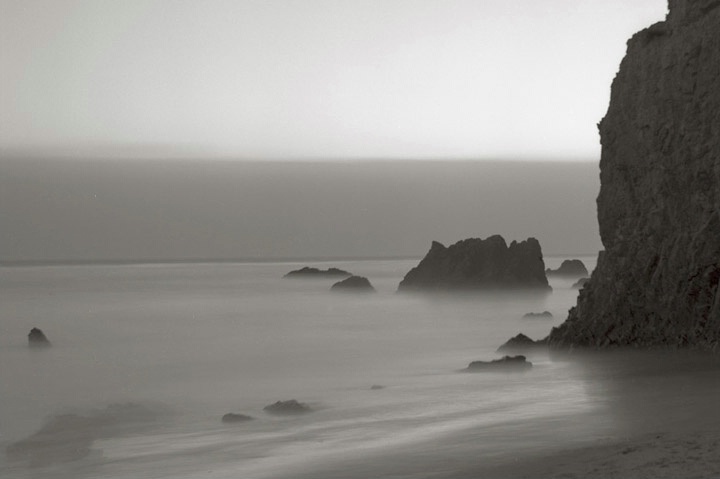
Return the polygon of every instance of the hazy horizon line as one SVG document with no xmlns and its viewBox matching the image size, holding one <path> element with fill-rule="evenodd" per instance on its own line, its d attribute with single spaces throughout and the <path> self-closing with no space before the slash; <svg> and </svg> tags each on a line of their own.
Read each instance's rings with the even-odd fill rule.
<svg viewBox="0 0 720 479">
<path fill-rule="evenodd" d="M 101 161 L 119 160 L 126 161 L 206 161 L 229 162 L 258 163 L 271 162 L 276 163 L 291 162 L 295 163 L 386 162 L 449 162 L 532 162 L 579 163 L 599 161 L 599 156 L 569 156 L 565 154 L 554 156 L 541 155 L 535 156 L 520 155 L 472 156 L 349 156 L 287 156 L 277 157 L 273 156 L 259 157 L 210 154 L 205 155 L 198 153 L 183 155 L 164 154 L 160 155 L 143 155 L 105 154 L 89 152 L 56 152 L 52 153 L 41 150 L 17 150 L 0 148 L 0 160 L 20 160 L 24 159 L 41 160 L 78 160 Z"/>
<path fill-rule="evenodd" d="M 162 265 L 185 264 L 239 264 L 262 263 L 289 263 L 312 262 L 321 263 L 355 261 L 421 260 L 425 255 L 380 255 L 372 256 L 336 256 L 318 257 L 314 256 L 308 257 L 258 257 L 236 258 L 166 258 L 116 259 L 65 259 L 47 260 L 43 259 L 23 260 L 6 260 L 0 259 L 0 267 L 66 266 L 113 265 Z M 587 252 L 580 253 L 576 252 L 564 254 L 551 254 L 543 255 L 544 258 L 595 256 L 598 252 L 591 253 Z"/>
</svg>

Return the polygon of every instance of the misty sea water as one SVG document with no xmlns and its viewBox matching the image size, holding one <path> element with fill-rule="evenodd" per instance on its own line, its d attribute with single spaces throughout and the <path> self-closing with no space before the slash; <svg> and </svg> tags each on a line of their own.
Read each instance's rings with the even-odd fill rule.
<svg viewBox="0 0 720 479">
<path fill-rule="evenodd" d="M 462 469 L 463 465 L 499 462 L 583 443 L 616 433 L 621 425 L 599 412 L 606 405 L 580 364 L 551 358 L 545 352 L 528 356 L 535 366 L 525 373 L 461 373 L 470 361 L 498 359 L 497 347 L 520 331 L 538 340 L 564 320 L 578 293 L 571 280 L 551 279 L 552 294 L 430 295 L 396 293 L 397 284 L 418 260 L 369 260 L 304 263 L 258 263 L 103 265 L 5 267 L 0 270 L 0 388 L 0 447 L 9 450 L 64 413 L 106 422 L 114 413 L 122 427 L 99 429 L 69 418 L 84 431 L 82 447 L 72 446 L 77 436 L 50 433 L 28 443 L 20 456 L 4 455 L 0 458 L 2 477 L 55 477 L 172 478 L 429 477 Z M 331 279 L 282 279 L 283 274 L 307 264 L 338 267 L 369 278 L 378 293 L 361 295 L 330 293 Z M 299 416 L 271 416 L 262 410 L 267 404 L 294 398 L 311 406 L 314 412 Z M 41 351 L 28 349 L 26 335 L 33 326 L 43 329 L 54 346 Z M 223 424 L 220 417 L 229 412 L 251 415 L 256 419 L 241 424 Z M 525 312 L 551 311 L 553 319 L 523 319 Z M 556 268 L 565 257 L 549 257 L 545 265 Z M 596 258 L 580 256 L 590 270 Z M 56 446 L 55 440 L 74 451 L 73 456 Z"/>
</svg>

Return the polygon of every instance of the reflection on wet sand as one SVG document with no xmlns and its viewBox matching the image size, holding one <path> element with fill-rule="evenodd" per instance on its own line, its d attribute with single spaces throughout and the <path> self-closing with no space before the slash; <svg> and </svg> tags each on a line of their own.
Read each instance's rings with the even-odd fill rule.
<svg viewBox="0 0 720 479">
<path fill-rule="evenodd" d="M 621 351 L 612 353 L 576 353 L 568 355 L 553 355 L 553 361 L 565 363 L 564 378 L 552 378 L 559 388 L 582 385 L 586 399 L 592 406 L 577 414 L 573 404 L 568 404 L 566 416 L 547 417 L 468 429 L 383 455 L 346 460 L 339 458 L 333 465 L 294 476 L 298 478 L 384 478 L 397 477 L 458 479 L 472 477 L 520 478 L 525 477 L 614 477 L 658 477 L 658 470 L 670 474 L 662 477 L 682 477 L 685 471 L 693 470 L 700 477 L 716 477 L 720 472 L 720 458 L 714 457 L 720 441 L 720 419 L 716 412 L 720 391 L 720 357 L 687 351 Z M 511 444 L 516 454 L 512 457 L 502 453 L 502 447 Z M 576 437 L 585 431 L 585 440 Z M 694 461 L 692 468 L 687 470 L 687 464 Z"/>
</svg>

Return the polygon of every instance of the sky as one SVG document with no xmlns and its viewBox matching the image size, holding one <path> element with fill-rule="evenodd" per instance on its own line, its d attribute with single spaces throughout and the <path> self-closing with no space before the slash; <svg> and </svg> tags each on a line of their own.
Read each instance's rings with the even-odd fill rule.
<svg viewBox="0 0 720 479">
<path fill-rule="evenodd" d="M 607 108 L 610 86 L 631 34 L 665 17 L 666 0 L 201 0 L 0 0 L 0 149 L 5 152 L 58 156 L 268 158 L 492 158 L 597 159 L 600 153 L 596 125 Z"/>
</svg>

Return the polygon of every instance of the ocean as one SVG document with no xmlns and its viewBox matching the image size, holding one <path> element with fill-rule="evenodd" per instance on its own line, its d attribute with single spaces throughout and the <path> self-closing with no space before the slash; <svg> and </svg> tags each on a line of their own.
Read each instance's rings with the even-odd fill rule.
<svg viewBox="0 0 720 479">
<path fill-rule="evenodd" d="M 537 340 L 563 321 L 578 296 L 570 280 L 551 278 L 552 294 L 396 294 L 397 284 L 419 259 L 317 262 L 111 265 L 67 265 L 0 268 L 0 448 L 0 476 L 7 478 L 410 478 L 443 477 L 480 465 L 499 464 L 620 436 L 629 419 L 613 407 L 613 374 L 583 362 L 551 357 L 545 351 L 527 355 L 534 368 L 516 373 L 463 373 L 470 361 L 500 358 L 497 347 L 520 331 Z M 284 274 L 307 264 L 323 268 L 338 267 L 369 278 L 378 293 L 357 295 L 329 292 L 333 279 L 283 279 Z M 307 404 L 314 411 L 299 416 L 273 416 L 262 410 L 266 405 L 291 398 Z M 32 326 L 42 328 L 54 346 L 43 350 L 28 349 L 26 336 Z M 222 423 L 222 415 L 231 412 L 253 416 L 254 420 L 233 424 Z M 526 319 L 525 312 L 551 311 L 553 319 Z M 556 268 L 565 257 L 546 257 L 546 266 Z M 592 270 L 596 257 L 577 256 Z"/>
</svg>

